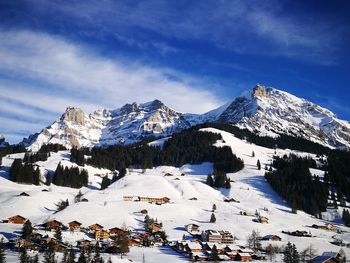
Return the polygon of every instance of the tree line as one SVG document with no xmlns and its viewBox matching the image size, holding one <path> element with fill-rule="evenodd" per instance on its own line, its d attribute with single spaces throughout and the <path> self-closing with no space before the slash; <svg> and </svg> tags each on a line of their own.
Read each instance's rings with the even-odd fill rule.
<svg viewBox="0 0 350 263">
<path fill-rule="evenodd" d="M 22 163 L 22 159 L 15 159 L 12 164 L 9 171 L 10 180 L 14 182 L 21 183 L 39 185 L 40 181 L 40 177 L 41 175 L 39 167 L 35 167 L 33 164 L 29 163 Z"/>
<path fill-rule="evenodd" d="M 205 162 L 212 162 L 214 165 L 214 170 L 220 173 L 235 172 L 241 170 L 244 165 L 242 160 L 232 153 L 231 148 L 227 146 L 221 147 L 212 146 L 218 140 L 222 140 L 222 135 L 208 132 L 203 132 L 193 129 L 189 129 L 172 135 L 172 137 L 165 141 L 163 147 L 150 146 L 145 142 L 129 145 L 116 145 L 105 148 L 95 147 L 91 149 L 71 149 L 71 161 L 81 165 L 88 164 L 100 168 L 106 168 L 112 170 L 121 170 L 131 166 L 137 168 L 145 169 L 157 166 L 164 165 L 174 166 L 178 167 L 188 163 L 191 164 L 199 164 Z"/>
<path fill-rule="evenodd" d="M 312 176 L 309 169 L 310 165 L 310 161 L 306 158 L 296 157 L 298 156 L 292 154 L 288 156 L 286 154 L 282 157 L 275 156 L 273 162 L 273 170 L 265 172 L 265 177 L 272 187 L 281 197 L 287 201 L 294 211 L 299 209 L 313 215 L 318 215 L 327 208 L 328 192 L 328 186 L 317 177 Z"/>
<path fill-rule="evenodd" d="M 81 170 L 77 167 L 65 167 L 59 163 L 55 171 L 55 173 L 52 180 L 52 183 L 58 186 L 62 186 L 74 188 L 80 188 L 87 185 L 88 183 L 88 172 L 84 169 Z"/>
</svg>

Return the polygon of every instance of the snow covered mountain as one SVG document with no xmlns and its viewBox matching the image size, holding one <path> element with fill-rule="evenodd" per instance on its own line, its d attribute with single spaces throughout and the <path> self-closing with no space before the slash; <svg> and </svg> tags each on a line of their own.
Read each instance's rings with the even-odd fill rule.
<svg viewBox="0 0 350 263">
<path fill-rule="evenodd" d="M 286 92 L 257 84 L 250 92 L 218 108 L 201 115 L 195 114 L 183 114 L 171 109 L 158 100 L 141 104 L 135 103 L 127 104 L 120 108 L 112 111 L 104 109 L 98 110 L 88 115 L 78 108 L 69 107 L 63 115 L 50 126 L 24 140 L 23 143 L 30 149 L 37 151 L 43 144 L 52 143 L 60 143 L 69 148 L 73 146 L 78 147 L 88 147 L 96 145 L 110 145 L 120 143 L 133 143 L 150 136 L 167 136 L 174 132 L 205 122 L 216 122 L 233 124 L 267 136 L 278 136 L 278 134 L 286 134 L 305 138 L 333 148 L 350 148 L 350 123 L 337 118 L 335 114 L 305 99 L 298 98 Z"/>
<path fill-rule="evenodd" d="M 8 141 L 7 143 L 4 136 L 0 134 L 0 148 L 5 147 L 9 145 Z"/>
<path fill-rule="evenodd" d="M 109 145 L 121 143 L 132 143 L 153 135 L 168 135 L 178 130 L 190 127 L 189 123 L 181 117 L 183 115 L 175 111 L 166 106 L 159 100 L 154 101 L 141 104 L 135 102 L 131 104 L 127 104 L 120 108 L 112 111 L 104 109 L 97 110 L 88 115 L 78 108 L 74 107 L 68 107 L 63 115 L 51 125 L 45 128 L 39 133 L 32 135 L 22 142 L 30 149 L 37 152 L 43 144 L 54 143 L 60 143 L 68 148 L 75 147 L 90 147 L 96 145 Z"/>
<path fill-rule="evenodd" d="M 315 142 L 334 148 L 350 148 L 350 124 L 349 122 L 338 119 L 334 113 L 307 100 L 299 98 L 286 92 L 271 88 L 267 88 L 261 85 L 257 85 L 250 94 L 237 98 L 218 116 L 213 120 L 208 120 L 225 123 L 231 123 L 243 128 L 258 132 L 262 135 L 273 136 L 278 136 L 278 134 L 285 134 L 302 137 Z"/>
</svg>

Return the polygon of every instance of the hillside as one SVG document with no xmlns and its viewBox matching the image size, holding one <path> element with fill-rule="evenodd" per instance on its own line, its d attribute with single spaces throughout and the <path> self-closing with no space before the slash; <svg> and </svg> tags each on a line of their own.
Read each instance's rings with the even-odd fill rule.
<svg viewBox="0 0 350 263">
<path fill-rule="evenodd" d="M 258 170 L 256 166 L 258 158 L 263 167 L 271 162 L 274 150 L 248 143 L 235 137 L 229 133 L 211 128 L 207 128 L 203 130 L 222 134 L 223 140 L 216 143 L 217 147 L 225 145 L 230 146 L 235 154 L 244 160 L 245 165 L 244 169 L 236 173 L 228 175 L 232 181 L 230 189 L 215 189 L 205 184 L 207 174 L 212 172 L 212 164 L 206 163 L 199 165 L 185 165 L 179 168 L 162 166 L 151 169 L 147 169 L 144 173 L 140 170 L 135 169 L 131 171 L 123 178 L 102 191 L 97 190 L 102 179 L 94 174 L 108 174 L 111 171 L 98 169 L 88 166 L 83 167 L 89 171 L 89 186 L 81 190 L 88 202 L 76 203 L 72 201 L 79 190 L 62 187 L 52 186 L 32 186 L 15 184 L 7 179 L 7 170 L 14 158 L 20 157 L 24 154 L 14 154 L 3 158 L 3 166 L 0 176 L 0 202 L 1 206 L 0 217 L 3 219 L 16 214 L 20 214 L 30 219 L 36 225 L 48 219 L 56 219 L 66 224 L 72 220 L 77 220 L 87 226 L 96 222 L 108 228 L 125 224 L 129 229 L 136 231 L 143 228 L 143 216 L 138 212 L 146 208 L 150 216 L 162 223 L 169 240 L 181 240 L 184 234 L 188 235 L 184 230 L 184 225 L 192 223 L 198 224 L 203 229 L 229 230 L 237 239 L 236 244 L 246 245 L 247 236 L 254 230 L 258 230 L 262 236 L 275 233 L 283 239 L 275 244 L 279 246 L 285 245 L 289 241 L 297 245 L 299 251 L 312 244 L 320 254 L 324 251 L 339 251 L 339 247 L 330 243 L 333 239 L 335 232 L 307 227 L 313 224 L 323 225 L 331 221 L 340 230 L 349 231 L 340 222 L 339 214 L 334 210 L 330 210 L 323 215 L 330 221 L 317 219 L 301 211 L 296 214 L 291 214 L 291 208 L 273 191 L 264 178 L 264 169 Z M 133 246 L 130 253 L 125 257 L 136 262 L 141 262 L 143 253 L 148 262 L 159 262 L 163 260 L 169 262 L 184 262 L 188 260 L 167 247 L 141 249 Z M 69 151 L 63 151 L 51 155 L 47 161 L 37 163 L 42 171 L 53 172 L 60 160 L 66 166 L 76 165 L 69 162 Z M 124 195 L 132 195 L 170 198 L 170 203 L 162 205 L 157 205 L 144 202 L 127 202 L 122 200 Z M 12 238 L 18 234 L 19 227 L 8 224 L 0 224 L 1 235 L 7 238 Z M 257 211 L 262 215 L 269 218 L 269 224 L 261 224 L 253 221 L 253 217 L 240 215 L 241 210 L 253 215 Z M 313 237 L 296 237 L 281 233 L 282 231 L 304 230 L 311 233 Z M 54 215 L 55 203 L 66 198 L 70 201 L 70 206 Z M 65 240 L 73 244 L 76 240 L 89 237 L 77 233 L 71 234 L 67 232 L 63 235 Z M 277 149 L 276 154 L 280 156 L 291 153 L 301 156 L 316 156 L 309 153 Z M 215 213 L 217 219 L 216 223 L 209 223 L 212 207 L 215 202 L 217 209 Z M 222 201 L 233 197 L 241 203 Z M 30 197 L 17 197 L 23 191 L 28 193 Z M 323 171 L 312 169 L 313 174 L 323 175 Z M 152 145 L 159 145 L 164 141 L 155 141 Z M 349 256 L 350 248 L 343 248 Z M 49 192 L 42 192 L 42 189 L 49 189 Z M 174 176 L 164 176 L 167 172 Z M 264 247 L 269 242 L 263 241 Z M 194 197 L 198 200 L 188 200 Z M 255 157 L 251 157 L 254 150 Z"/>
</svg>

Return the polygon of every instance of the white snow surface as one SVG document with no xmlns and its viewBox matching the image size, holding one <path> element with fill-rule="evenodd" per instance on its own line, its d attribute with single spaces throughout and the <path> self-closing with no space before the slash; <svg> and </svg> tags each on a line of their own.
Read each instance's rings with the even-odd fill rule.
<svg viewBox="0 0 350 263">
<path fill-rule="evenodd" d="M 314 224 L 323 225 L 332 221 L 321 220 L 300 211 L 296 214 L 291 213 L 291 208 L 272 189 L 264 178 L 264 169 L 258 170 L 256 164 L 259 159 L 263 167 L 271 162 L 275 150 L 254 145 L 241 140 L 226 132 L 211 128 L 203 130 L 222 134 L 223 141 L 217 141 L 216 146 L 228 145 L 236 155 L 244 160 L 245 166 L 241 171 L 228 175 L 232 181 L 230 189 L 214 189 L 205 184 L 207 174 L 211 172 L 213 168 L 211 163 L 206 163 L 199 165 L 185 165 L 179 168 L 166 166 L 156 167 L 145 172 L 136 169 L 129 171 L 125 177 L 103 190 L 98 190 L 101 179 L 98 175 L 110 174 L 110 170 L 93 168 L 89 166 L 81 167 L 88 170 L 89 176 L 89 186 L 80 189 L 84 195 L 89 201 L 80 203 L 73 203 L 74 197 L 79 190 L 63 187 L 41 185 L 40 186 L 17 184 L 8 180 L 8 169 L 14 158 L 20 158 L 22 154 L 12 154 L 3 158 L 3 167 L 0 172 L 0 219 L 5 219 L 13 215 L 19 214 L 30 219 L 33 224 L 39 224 L 48 219 L 56 219 L 66 224 L 70 221 L 77 220 L 86 226 L 97 222 L 106 228 L 119 227 L 124 224 L 133 231 L 143 230 L 143 216 L 138 212 L 146 208 L 151 218 L 156 218 L 162 222 L 169 240 L 181 240 L 185 232 L 184 225 L 194 223 L 199 225 L 201 229 L 228 230 L 237 238 L 236 244 L 246 245 L 247 236 L 254 230 L 259 231 L 260 235 L 276 234 L 282 238 L 282 242 L 277 241 L 273 243 L 282 247 L 289 241 L 296 244 L 299 251 L 312 244 L 320 254 L 325 251 L 339 251 L 340 247 L 331 244 L 335 232 L 316 229 L 308 227 Z M 130 259 L 134 262 L 142 262 L 143 253 L 148 262 L 188 262 L 186 258 L 165 247 L 158 248 L 132 248 L 129 254 L 123 259 Z M 47 161 L 37 163 L 42 171 L 53 172 L 59 162 L 67 166 L 76 165 L 69 162 L 69 151 L 63 151 L 51 155 Z M 170 197 L 170 203 L 162 205 L 157 205 L 144 202 L 129 202 L 123 201 L 123 195 L 133 195 L 155 197 Z M 19 226 L 8 224 L 0 224 L 0 235 L 8 239 L 18 235 Z M 261 224 L 253 221 L 253 217 L 239 215 L 240 210 L 253 214 L 257 211 L 262 215 L 269 217 L 269 224 Z M 301 230 L 310 231 L 313 237 L 295 237 L 283 234 L 282 230 L 288 231 Z M 62 211 L 55 213 L 55 203 L 68 198 L 70 205 Z M 308 153 L 277 149 L 277 155 L 293 153 L 303 156 L 315 156 Z M 63 238 L 67 241 L 73 243 L 83 236 L 65 233 Z M 217 207 L 216 214 L 217 223 L 209 223 L 212 207 L 215 202 Z M 229 203 L 222 201 L 226 198 L 233 198 L 241 203 Z M 348 232 L 349 229 L 333 221 L 338 229 Z M 18 194 L 25 191 L 30 197 L 19 197 Z M 350 248 L 343 247 L 346 253 L 350 256 Z M 114 258 L 115 262 L 128 262 Z M 199 200 L 188 200 L 194 196 Z M 264 241 L 262 246 L 266 246 L 269 242 Z M 174 176 L 164 176 L 167 172 Z M 43 189 L 49 189 L 49 192 L 42 192 Z M 322 171 L 312 170 L 315 174 Z M 348 240 L 348 233 L 343 239 Z M 255 157 L 251 157 L 254 150 Z"/>
</svg>

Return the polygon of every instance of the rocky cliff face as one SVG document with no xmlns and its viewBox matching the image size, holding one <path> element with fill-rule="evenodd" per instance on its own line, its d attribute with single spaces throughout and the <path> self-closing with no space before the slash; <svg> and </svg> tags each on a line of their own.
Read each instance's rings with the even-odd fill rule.
<svg viewBox="0 0 350 263">
<path fill-rule="evenodd" d="M 0 134 L 0 148 L 1 148 L 5 147 L 9 145 L 8 141 L 7 143 L 4 136 Z"/>
<path fill-rule="evenodd" d="M 167 135 L 180 130 L 191 126 L 181 118 L 181 114 L 171 109 L 158 100 L 142 104 L 134 103 L 125 105 L 119 109 L 111 111 L 104 109 L 97 110 L 87 116 L 81 109 L 73 107 L 68 107 L 63 115 L 51 125 L 42 130 L 40 133 L 32 135 L 22 142 L 31 150 L 38 151 L 43 144 L 52 143 L 60 143 L 68 148 L 75 147 L 91 147 L 97 145 L 104 146 L 121 143 L 132 143 L 151 136 Z"/>
<path fill-rule="evenodd" d="M 88 115 L 78 108 L 69 107 L 61 117 L 50 126 L 24 140 L 23 143 L 30 149 L 37 151 L 43 144 L 52 143 L 60 143 L 69 148 L 74 147 L 89 147 L 97 145 L 103 146 L 121 143 L 133 143 L 151 136 L 167 136 L 177 131 L 205 122 L 219 122 L 232 124 L 268 136 L 276 136 L 283 134 L 302 137 L 333 148 L 350 148 L 350 123 L 340 120 L 330 111 L 304 99 L 298 98 L 288 93 L 273 88 L 256 85 L 248 95 L 239 97 L 229 103 L 202 115 L 190 114 L 182 114 L 168 107 L 159 100 L 141 104 L 135 103 L 127 104 L 116 110 L 99 109 Z"/>
</svg>

